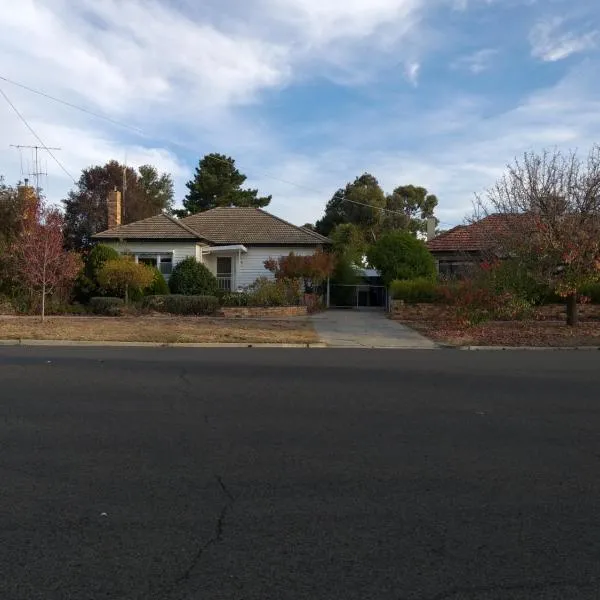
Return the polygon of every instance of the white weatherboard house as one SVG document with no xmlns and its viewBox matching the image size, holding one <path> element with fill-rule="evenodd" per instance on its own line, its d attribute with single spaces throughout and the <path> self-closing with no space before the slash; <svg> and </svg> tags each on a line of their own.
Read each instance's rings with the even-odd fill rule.
<svg viewBox="0 0 600 600">
<path fill-rule="evenodd" d="M 156 266 L 168 278 L 174 266 L 188 257 L 193 257 L 199 262 L 205 264 L 218 280 L 220 289 L 234 291 L 247 287 L 260 277 L 270 277 L 274 276 L 263 267 L 266 259 L 287 255 L 292 252 L 298 255 L 311 255 L 331 242 L 329 239 L 305 228 L 295 226 L 261 209 L 236 207 L 215 209 L 189 216 L 179 220 L 164 214 L 120 226 L 120 200 L 114 192 L 109 202 L 109 229 L 93 236 L 94 240 L 134 256 L 136 261 Z"/>
</svg>

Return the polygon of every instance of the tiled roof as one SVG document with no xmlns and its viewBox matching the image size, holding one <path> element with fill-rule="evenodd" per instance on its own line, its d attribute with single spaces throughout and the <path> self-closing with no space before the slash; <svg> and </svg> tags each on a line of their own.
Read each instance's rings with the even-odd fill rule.
<svg viewBox="0 0 600 600">
<path fill-rule="evenodd" d="M 317 233 L 304 228 L 293 225 L 258 208 L 246 207 L 220 207 L 184 218 L 180 221 L 204 238 L 215 244 L 298 245 L 317 245 L 329 243 L 329 239 Z"/>
<path fill-rule="evenodd" d="M 460 225 L 446 232 L 427 242 L 428 249 L 432 252 L 478 252 L 489 249 L 494 246 L 508 229 L 511 220 L 525 217 L 525 215 L 510 215 L 492 214 L 470 225 Z"/>
<path fill-rule="evenodd" d="M 93 239 L 154 239 L 159 240 L 164 239 L 168 240 L 173 239 L 198 239 L 202 237 L 179 221 L 165 214 L 161 214 L 156 216 L 117 227 L 94 235 Z"/>
</svg>

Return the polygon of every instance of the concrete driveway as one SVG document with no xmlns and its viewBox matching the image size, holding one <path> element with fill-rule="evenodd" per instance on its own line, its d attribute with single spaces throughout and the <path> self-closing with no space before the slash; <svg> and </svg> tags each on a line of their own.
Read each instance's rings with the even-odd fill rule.
<svg viewBox="0 0 600 600">
<path fill-rule="evenodd" d="M 435 343 L 406 326 L 386 318 L 386 314 L 379 310 L 363 310 L 344 309 L 340 310 L 331 310 L 313 315 L 311 319 L 321 341 L 332 347 L 392 348 L 417 349 L 433 349 L 439 347 Z"/>
</svg>

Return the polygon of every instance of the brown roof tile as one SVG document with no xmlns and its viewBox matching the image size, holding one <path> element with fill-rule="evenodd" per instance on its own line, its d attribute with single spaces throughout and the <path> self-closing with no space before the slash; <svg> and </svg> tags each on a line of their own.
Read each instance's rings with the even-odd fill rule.
<svg viewBox="0 0 600 600">
<path fill-rule="evenodd" d="M 161 214 L 156 216 L 117 227 L 94 235 L 93 239 L 154 239 L 158 240 L 163 239 L 199 239 L 202 237 L 178 220 L 164 214 Z"/>
<path fill-rule="evenodd" d="M 184 218 L 181 222 L 196 232 L 202 237 L 216 244 L 285 245 L 316 245 L 330 243 L 329 239 L 317 233 L 304 228 L 298 227 L 263 210 L 250 207 L 219 207 L 214 209 Z"/>
<path fill-rule="evenodd" d="M 427 242 L 428 249 L 432 252 L 479 252 L 492 248 L 508 229 L 511 219 L 524 217 L 526 215 L 510 215 L 492 214 L 470 225 L 460 225 L 446 232 Z"/>
</svg>

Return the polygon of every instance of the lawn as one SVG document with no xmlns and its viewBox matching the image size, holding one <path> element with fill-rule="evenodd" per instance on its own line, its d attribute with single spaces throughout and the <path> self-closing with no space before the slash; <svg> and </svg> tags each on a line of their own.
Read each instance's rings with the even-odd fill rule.
<svg viewBox="0 0 600 600">
<path fill-rule="evenodd" d="M 0 339 L 8 340 L 23 339 L 84 341 L 109 341 L 175 343 L 317 343 L 318 338 L 309 322 L 302 320 L 271 320 L 233 319 L 202 317 L 161 316 L 159 317 L 48 317 L 43 324 L 38 317 L 0 317 Z"/>
<path fill-rule="evenodd" d="M 455 346 L 500 346 L 571 347 L 600 346 L 600 321 L 595 307 L 587 307 L 581 312 L 584 318 L 578 327 L 573 328 L 566 326 L 563 314 L 564 307 L 543 307 L 535 312 L 532 319 L 516 321 L 490 321 L 477 325 L 469 326 L 458 323 L 452 310 L 447 307 L 438 305 L 416 305 L 403 307 L 402 311 L 394 315 L 394 319 L 416 330 L 434 341 Z"/>
</svg>

